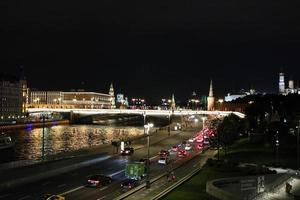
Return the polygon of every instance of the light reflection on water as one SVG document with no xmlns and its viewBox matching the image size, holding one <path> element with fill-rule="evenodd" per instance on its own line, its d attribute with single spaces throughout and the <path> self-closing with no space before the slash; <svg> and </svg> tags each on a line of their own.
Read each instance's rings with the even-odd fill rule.
<svg viewBox="0 0 300 200">
<path fill-rule="evenodd" d="M 54 126 L 49 128 L 45 128 L 44 137 L 45 135 L 44 143 L 45 141 L 45 155 L 54 155 L 60 153 L 67 152 L 99 145 L 104 143 L 105 140 L 109 142 L 114 139 L 127 139 L 125 138 L 141 135 L 143 134 L 143 128 L 131 127 L 109 127 L 94 125 L 76 125 L 74 126 Z M 24 130 L 20 130 L 16 132 L 8 132 L 8 133 L 16 143 L 15 144 L 15 151 L 14 160 L 24 160 L 33 159 L 33 160 L 41 158 L 42 142 L 42 128 L 31 129 Z"/>
</svg>

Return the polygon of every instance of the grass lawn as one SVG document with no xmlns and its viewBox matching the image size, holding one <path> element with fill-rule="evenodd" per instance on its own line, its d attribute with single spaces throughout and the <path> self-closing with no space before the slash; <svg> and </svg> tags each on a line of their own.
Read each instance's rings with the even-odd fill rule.
<svg viewBox="0 0 300 200">
<path fill-rule="evenodd" d="M 239 171 L 235 172 L 223 172 L 213 167 L 208 167 L 206 164 L 203 169 L 198 174 L 182 185 L 161 199 L 166 200 L 173 200 L 177 199 L 188 200 L 215 200 L 217 199 L 213 197 L 206 193 L 206 182 L 212 180 L 222 177 L 222 178 L 236 176 L 241 176 L 241 174 Z"/>
<path fill-rule="evenodd" d="M 206 193 L 206 182 L 212 180 L 221 178 L 243 176 L 247 175 L 245 170 L 239 170 L 235 168 L 231 169 L 230 168 L 226 169 L 222 168 L 212 167 L 205 165 L 203 169 L 198 174 L 182 185 L 161 199 L 166 200 L 182 199 L 187 200 L 213 200 L 217 199 L 211 196 Z M 220 155 L 221 159 L 226 159 L 240 163 L 273 164 L 276 162 L 273 148 L 264 144 L 256 141 L 252 141 L 247 138 L 244 138 L 237 141 L 229 148 L 226 157 L 223 150 L 220 151 Z M 289 155 L 289 153 L 281 152 L 279 159 L 280 163 L 286 166 L 291 167 L 295 166 L 295 158 L 293 158 L 293 155 Z"/>
<path fill-rule="evenodd" d="M 262 142 L 252 141 L 247 138 L 243 138 L 235 142 L 229 149 L 226 156 L 225 155 L 224 151 L 221 151 L 220 155 L 222 159 L 228 159 L 228 160 L 237 162 L 242 163 L 252 163 L 264 165 L 269 165 L 273 166 L 276 165 L 276 155 L 274 150 L 271 146 L 263 144 Z M 279 156 L 278 160 L 280 166 L 291 168 L 296 168 L 297 162 L 296 164 L 296 160 L 295 153 L 281 149 L 279 149 Z"/>
</svg>

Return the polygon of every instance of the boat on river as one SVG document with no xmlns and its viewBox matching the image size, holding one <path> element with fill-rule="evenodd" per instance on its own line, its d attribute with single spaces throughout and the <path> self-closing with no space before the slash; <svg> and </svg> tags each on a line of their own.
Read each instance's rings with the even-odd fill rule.
<svg viewBox="0 0 300 200">
<path fill-rule="evenodd" d="M 0 151 L 5 149 L 9 149 L 14 147 L 14 143 L 11 138 L 11 137 L 3 133 L 1 134 L 0 135 Z"/>
</svg>

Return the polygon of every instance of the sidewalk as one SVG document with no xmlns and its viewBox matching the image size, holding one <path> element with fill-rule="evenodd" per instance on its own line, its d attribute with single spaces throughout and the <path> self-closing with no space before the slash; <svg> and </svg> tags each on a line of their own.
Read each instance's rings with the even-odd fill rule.
<svg viewBox="0 0 300 200">
<path fill-rule="evenodd" d="M 14 187 L 24 184 L 44 179 L 64 173 L 84 167 L 92 165 L 96 163 L 101 162 L 114 156 L 119 154 L 114 154 L 112 145 L 106 144 L 91 149 L 87 149 L 82 152 L 78 152 L 68 153 L 70 157 L 58 160 L 50 161 L 43 163 L 27 166 L 14 169 L 1 170 L 0 173 L 0 191 Z M 152 133 L 151 138 L 151 143 L 153 144 L 166 139 L 169 138 L 167 131 L 160 131 Z M 146 145 L 146 141 L 144 137 L 142 137 L 132 141 L 132 146 L 137 150 L 142 148 Z M 174 131 L 170 136 L 174 135 Z"/>
<path fill-rule="evenodd" d="M 285 183 L 281 185 L 279 189 L 273 192 L 266 193 L 260 197 L 263 199 L 266 200 L 290 200 L 297 199 L 293 196 L 297 196 L 299 199 L 300 193 L 300 179 L 298 179 L 292 178 L 292 179 L 288 181 L 292 186 L 291 194 L 287 194 L 286 191 L 286 187 Z"/>
</svg>

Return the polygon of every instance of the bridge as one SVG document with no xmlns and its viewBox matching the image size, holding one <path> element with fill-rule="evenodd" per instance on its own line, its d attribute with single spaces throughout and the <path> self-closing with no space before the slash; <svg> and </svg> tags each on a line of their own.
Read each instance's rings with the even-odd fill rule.
<svg viewBox="0 0 300 200">
<path fill-rule="evenodd" d="M 28 108 L 28 112 L 31 113 L 43 113 L 47 112 L 54 113 L 52 112 L 66 113 L 70 113 L 77 114 L 85 116 L 91 115 L 112 114 L 133 114 L 151 116 L 165 116 L 176 115 L 180 116 L 185 115 L 210 115 L 223 116 L 227 116 L 231 114 L 237 115 L 238 117 L 243 118 L 245 117 L 245 114 L 239 112 L 227 111 L 215 111 L 193 110 L 176 110 L 172 111 L 168 110 L 150 110 L 128 109 L 66 109 L 46 108 Z"/>
</svg>

